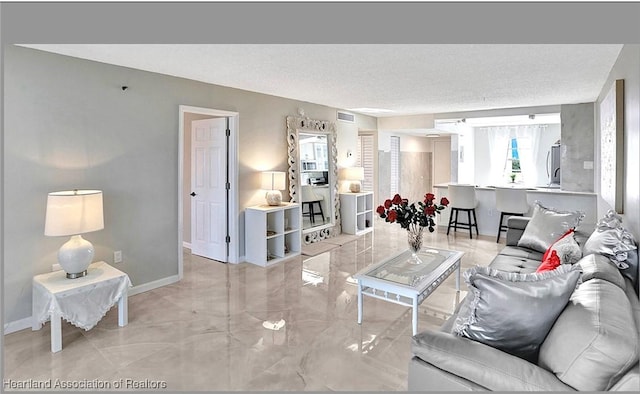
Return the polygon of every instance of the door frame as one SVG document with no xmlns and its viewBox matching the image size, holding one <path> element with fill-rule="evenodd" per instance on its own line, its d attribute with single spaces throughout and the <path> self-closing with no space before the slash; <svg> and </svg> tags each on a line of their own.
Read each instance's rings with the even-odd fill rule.
<svg viewBox="0 0 640 394">
<path fill-rule="evenodd" d="M 183 276 L 183 271 L 184 223 L 183 211 L 184 203 L 184 182 L 183 171 L 186 165 L 191 166 L 191 163 L 185 163 L 184 152 L 185 141 L 184 118 L 184 113 L 192 113 L 204 115 L 209 115 L 213 117 L 224 117 L 229 118 L 229 130 L 230 130 L 228 159 L 230 188 L 229 193 L 229 209 L 227 213 L 229 224 L 229 234 L 230 238 L 228 262 L 234 264 L 239 263 L 239 224 L 238 219 L 239 215 L 238 188 L 238 147 L 239 113 L 230 111 L 208 108 L 183 105 L 179 105 L 179 110 L 178 173 L 178 243 L 179 247 L 178 266 L 178 275 L 181 280 Z"/>
</svg>

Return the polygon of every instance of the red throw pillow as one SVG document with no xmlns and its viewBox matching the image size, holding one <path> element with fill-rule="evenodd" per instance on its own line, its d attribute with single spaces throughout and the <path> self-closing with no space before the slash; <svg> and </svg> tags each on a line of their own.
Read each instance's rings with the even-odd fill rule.
<svg viewBox="0 0 640 394">
<path fill-rule="evenodd" d="M 542 262 L 535 272 L 551 271 L 558 267 L 561 263 L 560 257 L 558 256 L 556 251 L 554 248 L 555 244 L 563 239 L 568 236 L 573 236 L 574 229 L 570 229 L 559 238 L 547 249 L 542 258 Z"/>
<path fill-rule="evenodd" d="M 544 272 L 547 271 L 551 271 L 557 268 L 561 263 L 559 256 L 557 254 L 556 250 L 551 250 L 551 254 L 545 259 L 542 262 L 538 268 L 537 267 L 536 273 Z"/>
</svg>

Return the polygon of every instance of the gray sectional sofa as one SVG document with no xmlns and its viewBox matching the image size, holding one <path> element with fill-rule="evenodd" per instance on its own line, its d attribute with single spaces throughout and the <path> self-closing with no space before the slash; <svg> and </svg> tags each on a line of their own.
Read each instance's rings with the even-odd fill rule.
<svg viewBox="0 0 640 394">
<path fill-rule="evenodd" d="M 640 319 L 640 305 L 636 291 L 631 281 L 620 274 L 618 268 L 605 256 L 598 254 L 584 255 L 578 263 L 582 266 L 581 284 L 573 291 L 570 300 L 557 319 L 541 345 L 536 363 L 528 361 L 498 349 L 453 333 L 456 315 L 472 296 L 466 297 L 451 318 L 437 331 L 423 331 L 412 338 L 412 356 L 409 364 L 408 391 L 458 391 L 479 390 L 502 391 L 640 391 L 640 375 L 638 362 Z M 511 217 L 508 221 L 507 244 L 489 266 L 502 271 L 520 273 L 534 273 L 539 265 L 542 257 L 541 253 L 516 246 L 530 218 Z M 575 231 L 575 238 L 581 248 L 591 232 Z"/>
</svg>

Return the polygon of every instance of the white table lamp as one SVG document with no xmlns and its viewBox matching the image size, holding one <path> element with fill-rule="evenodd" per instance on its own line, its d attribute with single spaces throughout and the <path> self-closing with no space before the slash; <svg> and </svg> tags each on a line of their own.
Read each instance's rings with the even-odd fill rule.
<svg viewBox="0 0 640 394">
<path fill-rule="evenodd" d="M 72 236 L 58 251 L 58 262 L 66 273 L 67 278 L 72 279 L 85 276 L 94 256 L 94 248 L 90 242 L 82 238 L 81 234 L 100 230 L 104 228 L 103 209 L 103 196 L 101 190 L 75 190 L 54 192 L 48 194 L 46 211 L 45 228 L 44 235 L 49 236 Z"/>
<path fill-rule="evenodd" d="M 361 191 L 361 182 L 364 178 L 364 167 L 348 167 L 346 168 L 342 168 L 341 171 L 340 178 L 347 181 L 350 181 L 349 190 L 354 193 L 357 193 Z"/>
<path fill-rule="evenodd" d="M 285 172 L 273 171 L 266 171 L 262 173 L 262 189 L 267 190 L 265 197 L 267 204 L 272 206 L 276 206 L 281 205 L 282 201 L 282 197 L 281 190 L 285 189 L 286 185 Z"/>
</svg>

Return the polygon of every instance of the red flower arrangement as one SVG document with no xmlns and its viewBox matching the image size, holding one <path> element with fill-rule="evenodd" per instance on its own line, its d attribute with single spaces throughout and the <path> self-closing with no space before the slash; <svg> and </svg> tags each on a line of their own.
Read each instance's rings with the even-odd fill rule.
<svg viewBox="0 0 640 394">
<path fill-rule="evenodd" d="M 439 204 L 434 203 L 435 195 L 432 193 L 426 193 L 423 200 L 409 204 L 408 200 L 402 198 L 398 193 L 391 199 L 387 199 L 384 204 L 379 206 L 376 211 L 386 222 L 393 223 L 398 223 L 403 229 L 407 229 L 418 226 L 428 228 L 430 232 L 434 231 L 435 222 L 434 218 L 436 214 L 440 214 L 440 211 L 444 210 L 449 203 L 449 201 L 446 197 L 442 197 Z"/>
</svg>

